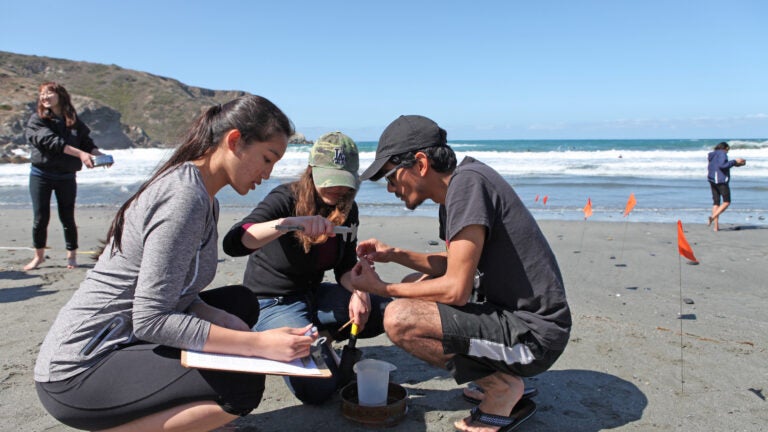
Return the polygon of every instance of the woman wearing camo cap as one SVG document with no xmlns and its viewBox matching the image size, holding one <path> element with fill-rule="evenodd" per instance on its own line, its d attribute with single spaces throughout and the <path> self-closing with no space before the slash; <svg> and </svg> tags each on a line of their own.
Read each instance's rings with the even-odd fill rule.
<svg viewBox="0 0 768 432">
<path fill-rule="evenodd" d="M 233 226 L 223 240 L 224 252 L 232 256 L 249 256 L 242 283 L 259 297 L 260 317 L 253 329 L 257 331 L 282 327 L 301 327 L 311 323 L 337 340 L 348 338 L 348 330 L 337 332 L 350 319 L 362 330 L 359 338 L 373 337 L 383 333 L 383 309 L 390 300 L 353 290 L 349 284 L 349 273 L 357 261 L 356 253 L 357 239 L 355 235 L 334 235 L 334 225 L 355 228 L 359 223 L 357 205 L 354 200 L 360 183 L 358 175 L 359 161 L 357 146 L 353 140 L 341 132 L 331 132 L 320 137 L 312 147 L 307 168 L 297 181 L 279 186 L 270 192 L 247 217 Z M 331 379 L 291 377 L 286 379 L 294 394 L 305 403 L 318 404 L 327 401 L 337 389 L 338 375 Z M 324 283 L 323 278 L 327 270 L 333 270 L 336 283 Z M 286 227 L 302 227 L 288 231 Z"/>
</svg>

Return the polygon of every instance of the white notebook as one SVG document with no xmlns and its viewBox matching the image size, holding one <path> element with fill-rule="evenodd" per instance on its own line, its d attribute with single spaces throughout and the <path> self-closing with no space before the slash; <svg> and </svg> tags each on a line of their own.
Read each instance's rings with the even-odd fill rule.
<svg viewBox="0 0 768 432">
<path fill-rule="evenodd" d="M 331 376 L 331 372 L 326 368 L 320 369 L 310 356 L 303 359 L 297 359 L 291 362 L 283 362 L 257 357 L 253 357 L 182 350 L 181 357 L 181 362 L 184 367 L 255 373 L 277 375 L 314 376 L 321 378 L 327 378 Z"/>
</svg>

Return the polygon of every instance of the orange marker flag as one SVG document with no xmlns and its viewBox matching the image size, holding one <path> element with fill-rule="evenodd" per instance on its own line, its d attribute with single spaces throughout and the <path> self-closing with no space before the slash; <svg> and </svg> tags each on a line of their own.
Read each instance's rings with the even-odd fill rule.
<svg viewBox="0 0 768 432">
<path fill-rule="evenodd" d="M 542 198 L 542 202 L 545 206 L 546 205 L 548 198 L 548 196 L 546 195 Z"/>
<path fill-rule="evenodd" d="M 633 192 L 630 195 L 624 211 L 623 216 L 628 216 L 628 215 L 636 205 L 636 200 Z"/>
<path fill-rule="evenodd" d="M 539 194 L 538 193 L 535 197 L 535 202 L 538 202 L 539 198 Z"/>
<path fill-rule="evenodd" d="M 691 248 L 684 235 L 683 227 L 681 222 L 682 221 L 678 220 L 678 246 L 679 254 L 691 261 L 698 263 L 698 261 L 695 256 Z"/>
<path fill-rule="evenodd" d="M 585 220 L 592 215 L 592 205 L 591 200 L 592 199 L 588 198 L 586 206 L 583 209 L 584 214 L 584 218 Z"/>
</svg>

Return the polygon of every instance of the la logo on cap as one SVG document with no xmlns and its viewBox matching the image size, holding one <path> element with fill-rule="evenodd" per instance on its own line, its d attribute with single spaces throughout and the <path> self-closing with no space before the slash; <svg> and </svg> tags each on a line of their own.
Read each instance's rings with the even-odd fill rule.
<svg viewBox="0 0 768 432">
<path fill-rule="evenodd" d="M 333 158 L 334 163 L 338 165 L 345 166 L 347 158 L 346 157 L 346 153 L 343 152 L 341 148 L 337 147 L 333 150 L 335 151 L 334 160 Z"/>
</svg>

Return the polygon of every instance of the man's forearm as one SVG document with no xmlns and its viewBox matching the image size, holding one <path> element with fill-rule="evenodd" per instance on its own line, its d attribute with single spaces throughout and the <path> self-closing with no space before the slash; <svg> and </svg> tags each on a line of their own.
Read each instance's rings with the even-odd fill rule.
<svg viewBox="0 0 768 432">
<path fill-rule="evenodd" d="M 445 274 L 447 266 L 447 258 L 445 253 L 423 253 L 397 248 L 393 252 L 391 261 L 414 270 L 436 278 Z"/>
</svg>

